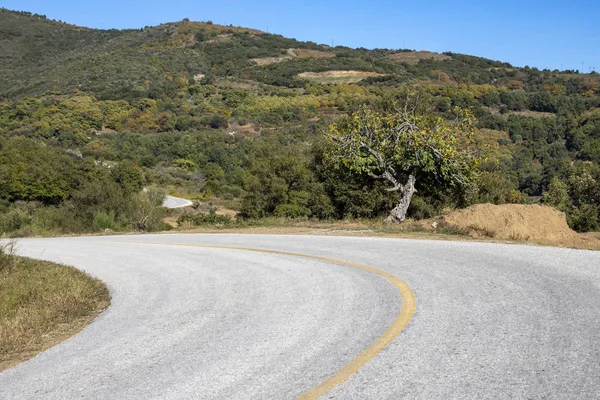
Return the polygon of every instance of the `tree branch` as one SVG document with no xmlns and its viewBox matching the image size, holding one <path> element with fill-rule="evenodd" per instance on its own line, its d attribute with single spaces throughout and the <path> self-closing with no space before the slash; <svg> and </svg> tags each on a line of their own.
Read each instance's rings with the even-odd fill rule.
<svg viewBox="0 0 600 400">
<path fill-rule="evenodd" d="M 372 155 L 377 159 L 379 167 L 383 172 L 380 176 L 372 172 L 368 172 L 369 176 L 375 179 L 383 179 L 388 181 L 394 186 L 385 190 L 391 192 L 395 191 L 403 190 L 403 185 L 395 178 L 396 172 L 392 167 L 386 165 L 385 161 L 380 153 L 374 150 L 369 146 L 365 143 L 361 141 L 360 145 L 368 151 Z"/>
<path fill-rule="evenodd" d="M 361 141 L 360 145 L 364 148 L 377 159 L 379 166 L 382 170 L 385 170 L 386 168 L 385 162 L 382 155 L 378 152 L 374 150 L 369 146 L 365 143 Z"/>
<path fill-rule="evenodd" d="M 399 182 L 394 176 L 393 174 L 386 170 L 383 174 L 379 175 L 378 175 L 371 172 L 366 173 L 372 178 L 377 179 L 387 180 L 388 181 L 394 185 L 392 188 L 386 188 L 385 190 L 389 192 L 395 192 L 393 191 L 403 190 L 404 186 L 404 185 Z"/>
</svg>

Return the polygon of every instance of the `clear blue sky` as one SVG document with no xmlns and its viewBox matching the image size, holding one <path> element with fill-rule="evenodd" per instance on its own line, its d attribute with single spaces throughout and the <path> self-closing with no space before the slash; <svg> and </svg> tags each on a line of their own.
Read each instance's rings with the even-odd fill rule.
<svg viewBox="0 0 600 400">
<path fill-rule="evenodd" d="M 11 9 L 35 12 L 78 25 L 97 28 L 136 28 L 189 18 L 193 20 L 211 20 L 215 23 L 255 28 L 298 39 L 330 44 L 371 48 L 400 48 L 425 49 L 438 52 L 451 51 L 507 61 L 518 66 L 530 65 L 540 68 L 588 69 L 593 66 L 600 73 L 600 0 L 525 0 L 431 1 L 377 0 L 307 0 L 303 1 L 281 0 L 221 0 L 203 1 L 181 0 L 103 0 L 0 0 L 0 6 Z"/>
</svg>

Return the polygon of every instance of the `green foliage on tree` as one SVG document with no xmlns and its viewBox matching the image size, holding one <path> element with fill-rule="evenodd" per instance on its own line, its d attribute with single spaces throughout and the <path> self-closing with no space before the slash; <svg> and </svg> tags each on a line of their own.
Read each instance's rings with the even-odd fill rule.
<svg viewBox="0 0 600 400">
<path fill-rule="evenodd" d="M 600 169 L 595 165 L 585 164 L 581 164 L 576 166 L 572 169 L 571 174 L 566 181 L 554 177 L 543 196 L 544 203 L 566 213 L 569 224 L 573 229 L 583 232 L 597 230 L 600 226 Z"/>
<path fill-rule="evenodd" d="M 548 191 L 544 192 L 543 197 L 544 203 L 549 205 L 563 212 L 568 212 L 571 206 L 571 202 L 568 191 L 568 185 L 555 176 L 552 180 L 548 187 Z"/>
<path fill-rule="evenodd" d="M 244 187 L 246 194 L 241 205 L 240 218 L 254 219 L 272 216 L 291 218 L 328 218 L 332 216 L 333 212 L 330 200 L 326 195 L 321 184 L 316 180 L 314 174 L 309 168 L 308 159 L 302 156 L 303 150 L 298 146 L 290 146 L 275 142 L 265 142 L 254 150 L 263 156 L 253 161 L 244 180 Z"/>
<path fill-rule="evenodd" d="M 394 113 L 384 114 L 373 111 L 365 107 L 354 113 L 344 122 L 332 124 L 327 137 L 332 145 L 332 151 L 328 156 L 329 161 L 334 168 L 343 168 L 352 173 L 367 175 L 374 179 L 381 179 L 390 186 L 386 190 L 399 193 L 399 200 L 386 221 L 393 222 L 402 222 L 405 218 L 418 182 L 432 182 L 441 188 L 450 187 L 467 188 L 473 181 L 477 168 L 478 160 L 471 142 L 473 120 L 471 114 L 465 111 L 459 116 L 460 122 L 450 123 L 438 116 L 418 113 L 416 104 L 411 110 L 408 101 L 403 108 L 397 108 Z"/>
<path fill-rule="evenodd" d="M 38 201 L 48 205 L 60 203 L 68 197 L 73 187 L 79 184 L 79 178 L 77 174 L 77 167 L 72 157 L 36 142 L 33 142 L 22 137 L 16 137 L 0 141 L 0 197 L 11 202 L 18 201 Z"/>
</svg>

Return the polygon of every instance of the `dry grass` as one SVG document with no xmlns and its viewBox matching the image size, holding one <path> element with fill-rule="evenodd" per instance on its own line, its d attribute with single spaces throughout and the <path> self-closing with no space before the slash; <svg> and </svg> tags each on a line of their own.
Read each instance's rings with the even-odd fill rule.
<svg viewBox="0 0 600 400">
<path fill-rule="evenodd" d="M 473 140 L 477 146 L 481 148 L 485 147 L 489 147 L 498 148 L 498 140 L 502 139 L 510 143 L 510 136 L 508 132 L 484 128 L 476 131 L 473 136 Z"/>
<path fill-rule="evenodd" d="M 288 49 L 286 54 L 278 57 L 268 57 L 252 59 L 250 60 L 261 66 L 282 62 L 296 58 L 332 58 L 337 56 L 333 53 L 323 51 L 303 49 Z"/>
<path fill-rule="evenodd" d="M 203 43 L 209 44 L 213 43 L 217 43 L 230 42 L 232 37 L 232 35 L 230 34 L 219 34 L 213 39 L 207 40 Z"/>
<path fill-rule="evenodd" d="M 301 49 L 294 49 L 293 51 L 298 58 L 333 58 L 337 56 L 333 53 L 322 51 L 317 50 Z"/>
<path fill-rule="evenodd" d="M 584 117 L 590 117 L 595 115 L 599 115 L 600 113 L 600 106 L 599 108 L 595 108 L 584 112 L 582 115 Z"/>
<path fill-rule="evenodd" d="M 544 112 L 540 112 L 528 110 L 520 111 L 509 111 L 503 114 L 501 113 L 499 108 L 491 107 L 486 107 L 487 110 L 494 115 L 506 120 L 508 120 L 510 115 L 516 115 L 520 116 L 540 119 L 543 118 L 556 118 L 556 114 L 552 113 Z"/>
<path fill-rule="evenodd" d="M 281 55 L 283 56 L 276 57 L 272 57 L 256 58 L 250 60 L 260 66 L 262 66 L 283 62 L 295 58 L 289 55 Z"/>
<path fill-rule="evenodd" d="M 381 220 L 347 220 L 335 221 L 301 220 L 292 220 L 281 218 L 270 218 L 265 220 L 251 221 L 246 225 L 242 224 L 225 227 L 198 227 L 191 229 L 184 229 L 185 233 L 233 233 L 256 234 L 291 235 L 343 236 L 385 237 L 451 240 L 474 240 L 467 232 L 462 232 L 452 228 L 439 227 L 435 233 L 424 227 L 421 221 L 408 220 L 401 224 L 388 224 Z"/>
<path fill-rule="evenodd" d="M 244 80 L 239 78 L 231 77 L 223 77 L 221 78 L 215 78 L 213 84 L 220 88 L 227 88 L 242 89 L 246 90 L 255 91 L 259 90 L 265 86 L 255 81 L 248 80 Z"/>
<path fill-rule="evenodd" d="M 336 71 L 314 72 L 305 72 L 298 75 L 299 78 L 308 80 L 323 84 L 347 84 L 356 83 L 370 77 L 379 76 L 385 76 L 385 74 L 377 73 L 375 72 L 347 70 L 349 71 Z"/>
<path fill-rule="evenodd" d="M 226 227 L 203 227 L 181 230 L 187 233 L 227 233 L 295 235 L 351 236 L 405 238 L 434 240 L 471 241 L 479 241 L 499 243 L 522 243 L 547 246 L 594 250 L 600 250 L 600 233 L 578 234 L 570 229 L 563 214 L 549 207 L 536 205 L 497 205 L 484 204 L 473 206 L 463 210 L 454 210 L 439 218 L 418 221 L 408 220 L 400 224 L 388 224 L 380 220 L 307 221 L 279 219 L 274 218 L 250 222 L 241 222 L 240 224 Z"/>
<path fill-rule="evenodd" d="M 526 117 L 537 118 L 556 118 L 556 114 L 547 112 L 540 112 L 528 110 L 524 110 L 526 111 L 514 111 L 508 114 L 510 114 L 517 115 Z"/>
<path fill-rule="evenodd" d="M 398 62 L 402 62 L 415 65 L 418 64 L 421 59 L 431 59 L 435 61 L 442 61 L 451 59 L 451 57 L 446 55 L 428 51 L 422 50 L 423 51 L 407 52 L 400 52 L 392 54 L 388 56 L 391 60 Z"/>
<path fill-rule="evenodd" d="M 0 371 L 33 357 L 40 352 L 66 339 L 81 330 L 109 305 L 110 297 L 107 288 L 101 281 L 92 278 L 74 268 L 20 257 L 12 256 L 12 265 L 7 268 L 0 268 Z"/>
</svg>

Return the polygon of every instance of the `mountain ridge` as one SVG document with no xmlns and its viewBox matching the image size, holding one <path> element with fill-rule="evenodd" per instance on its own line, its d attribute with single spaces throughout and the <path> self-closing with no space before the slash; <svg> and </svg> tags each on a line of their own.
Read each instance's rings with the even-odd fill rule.
<svg viewBox="0 0 600 400">
<path fill-rule="evenodd" d="M 302 86 L 296 75 L 305 72 L 321 72 L 329 70 L 361 70 L 383 74 L 397 84 L 425 77 L 424 71 L 439 64 L 434 58 L 440 57 L 452 64 L 472 64 L 471 73 L 477 81 L 492 81 L 486 77 L 474 76 L 485 74 L 482 68 L 513 68 L 510 64 L 448 52 L 443 55 L 432 53 L 427 56 L 418 56 L 424 52 L 401 50 L 350 48 L 341 46 L 333 47 L 289 39 L 250 28 L 216 25 L 209 22 L 192 22 L 187 19 L 139 29 L 106 30 L 76 26 L 35 14 L 0 9 L 0 52 L 5 55 L 0 58 L 0 97 L 11 98 L 41 94 L 51 91 L 63 91 L 77 88 L 97 95 L 101 98 L 122 98 L 121 91 L 129 91 L 134 99 L 148 94 L 148 82 L 161 87 L 169 84 L 164 81 L 179 77 L 189 79 L 196 75 L 235 76 L 278 86 Z M 286 59 L 283 63 L 287 68 L 277 65 L 262 65 L 251 60 L 284 57 L 292 49 L 332 54 L 328 61 L 318 60 L 313 57 Z M 405 63 L 394 60 L 394 55 L 405 53 L 415 57 Z M 433 63 L 431 67 L 418 68 L 420 60 Z M 98 81 L 114 86 L 114 90 L 99 87 Z M 450 65 L 449 69 L 457 70 L 456 65 Z"/>
</svg>

